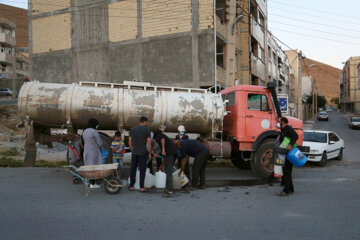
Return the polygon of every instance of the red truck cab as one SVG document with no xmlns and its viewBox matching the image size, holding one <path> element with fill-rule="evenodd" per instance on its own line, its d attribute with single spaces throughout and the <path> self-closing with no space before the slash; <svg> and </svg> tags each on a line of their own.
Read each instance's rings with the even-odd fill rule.
<svg viewBox="0 0 360 240">
<path fill-rule="evenodd" d="M 260 177 L 264 177 L 271 173 L 273 168 L 272 161 L 272 155 L 276 137 L 279 135 L 278 120 L 281 115 L 275 90 L 276 85 L 271 85 L 266 87 L 247 85 L 234 86 L 224 89 L 221 93 L 224 100 L 227 100 L 226 107 L 227 114 L 224 119 L 224 132 L 227 137 L 232 143 L 232 161 L 236 166 L 241 165 L 239 161 L 250 161 L 251 166 Z M 295 129 L 299 136 L 297 143 L 301 147 L 304 133 L 302 120 L 290 117 L 287 117 L 291 126 Z"/>
</svg>

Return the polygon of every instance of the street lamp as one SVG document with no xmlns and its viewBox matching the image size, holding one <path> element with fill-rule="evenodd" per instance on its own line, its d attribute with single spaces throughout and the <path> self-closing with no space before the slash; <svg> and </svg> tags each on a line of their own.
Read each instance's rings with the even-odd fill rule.
<svg viewBox="0 0 360 240">
<path fill-rule="evenodd" d="M 234 31 L 236 23 L 242 20 L 243 19 L 243 15 L 241 14 L 237 16 L 234 21 L 232 25 L 232 36 L 234 33 Z"/>
</svg>

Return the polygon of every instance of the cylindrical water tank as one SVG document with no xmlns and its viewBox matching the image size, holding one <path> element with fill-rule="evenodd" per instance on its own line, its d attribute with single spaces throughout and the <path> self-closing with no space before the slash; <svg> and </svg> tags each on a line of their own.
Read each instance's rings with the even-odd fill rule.
<svg viewBox="0 0 360 240">
<path fill-rule="evenodd" d="M 77 84 L 64 84 L 29 82 L 23 85 L 19 93 L 18 103 L 20 118 L 24 121 L 27 117 L 38 125 L 55 128 L 65 126 L 70 123 L 76 129 L 85 129 L 89 118 L 96 118 L 99 122 L 99 130 L 114 130 L 120 128 L 128 130 L 137 125 L 140 117 L 145 115 L 149 120 L 148 127 L 152 130 L 157 130 L 161 125 L 166 124 L 166 132 L 177 132 L 178 125 L 184 125 L 187 132 L 207 134 L 211 132 L 213 119 L 217 122 L 222 121 L 225 110 L 221 96 L 202 89 L 193 89 L 169 87 L 158 87 L 147 84 L 140 85 L 139 83 L 116 84 L 81 82 Z"/>
</svg>

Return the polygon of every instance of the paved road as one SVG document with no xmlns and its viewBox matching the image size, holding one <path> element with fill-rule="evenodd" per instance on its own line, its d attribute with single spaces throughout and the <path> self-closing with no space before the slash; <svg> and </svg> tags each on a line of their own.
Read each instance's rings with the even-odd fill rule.
<svg viewBox="0 0 360 240">
<path fill-rule="evenodd" d="M 347 146 L 343 161 L 331 161 L 326 167 L 321 168 L 311 165 L 294 171 L 295 194 L 284 198 L 277 197 L 274 193 L 280 190 L 279 186 L 258 185 L 250 187 L 210 188 L 189 193 L 177 192 L 173 198 L 163 199 L 157 191 L 146 194 L 124 190 L 119 195 L 107 195 L 102 188 L 94 190 L 86 198 L 84 186 L 69 184 L 69 174 L 60 169 L 0 169 L 0 239 L 182 239 L 343 239 L 359 239 L 360 231 L 358 224 L 360 220 L 360 163 L 358 149 L 360 131 L 349 131 L 345 125 L 345 117 L 336 113 L 331 113 L 329 123 L 323 122 L 316 124 L 315 128 L 332 129 L 345 139 Z"/>
</svg>

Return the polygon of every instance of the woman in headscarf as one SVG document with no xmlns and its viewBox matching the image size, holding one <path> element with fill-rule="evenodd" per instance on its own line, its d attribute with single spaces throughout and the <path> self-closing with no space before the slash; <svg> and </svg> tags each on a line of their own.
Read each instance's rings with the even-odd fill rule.
<svg viewBox="0 0 360 240">
<path fill-rule="evenodd" d="M 87 128 L 84 131 L 82 135 L 84 143 L 84 154 L 83 152 L 84 160 L 84 165 L 98 165 L 102 164 L 102 159 L 101 152 L 100 150 L 102 146 L 102 142 L 97 131 L 95 130 L 97 129 L 99 124 L 97 120 L 95 119 L 89 119 Z"/>
</svg>

